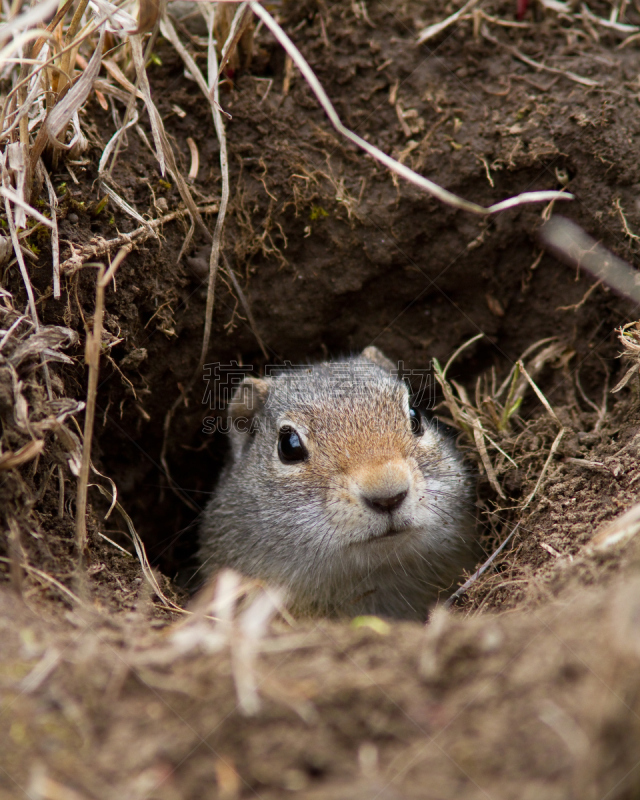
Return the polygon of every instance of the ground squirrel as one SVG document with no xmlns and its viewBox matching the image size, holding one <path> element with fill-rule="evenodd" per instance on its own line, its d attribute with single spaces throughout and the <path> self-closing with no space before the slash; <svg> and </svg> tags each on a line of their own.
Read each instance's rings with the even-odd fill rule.
<svg viewBox="0 0 640 800">
<path fill-rule="evenodd" d="M 393 364 L 375 347 L 367 347 L 360 356 L 283 371 L 264 379 L 247 378 L 236 391 L 229 407 L 231 453 L 202 519 L 200 560 L 207 575 L 225 566 L 286 589 L 290 609 L 298 613 L 336 616 L 369 614 L 423 620 L 438 596 L 451 591 L 464 566 L 469 566 L 473 533 L 470 478 L 452 442 L 410 402 L 408 386 L 393 374 Z"/>
</svg>

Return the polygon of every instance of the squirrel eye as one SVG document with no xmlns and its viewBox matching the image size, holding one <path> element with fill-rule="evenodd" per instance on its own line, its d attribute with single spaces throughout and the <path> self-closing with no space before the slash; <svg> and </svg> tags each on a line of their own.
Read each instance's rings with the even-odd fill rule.
<svg viewBox="0 0 640 800">
<path fill-rule="evenodd" d="M 414 407 L 410 407 L 409 411 L 411 432 L 415 435 L 421 435 L 423 432 L 422 421 L 422 417 L 421 413 L 418 409 Z"/>
<path fill-rule="evenodd" d="M 288 463 L 304 461 L 307 457 L 308 453 L 295 429 L 285 425 L 279 432 L 278 453 L 280 460 L 284 463 Z"/>
</svg>

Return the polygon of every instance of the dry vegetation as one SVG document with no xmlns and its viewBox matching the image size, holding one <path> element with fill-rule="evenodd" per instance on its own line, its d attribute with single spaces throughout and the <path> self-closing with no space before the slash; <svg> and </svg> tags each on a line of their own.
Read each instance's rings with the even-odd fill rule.
<svg viewBox="0 0 640 800">
<path fill-rule="evenodd" d="M 125 403 L 144 421 L 146 384 L 134 373 L 149 354 L 137 344 L 119 361 L 113 355 L 129 323 L 114 314 L 109 298 L 135 283 L 123 265 L 144 246 L 166 251 L 171 233 L 181 244 L 169 260 L 189 264 L 204 302 L 196 353 L 162 404 L 157 437 L 165 491 L 196 508 L 177 480 L 170 455 L 177 418 L 197 396 L 203 365 L 220 344 L 213 340 L 222 282 L 235 304 L 226 331 L 242 313 L 255 349 L 268 358 L 270 332 L 261 327 L 249 295 L 254 257 L 277 265 L 275 281 L 289 282 L 284 210 L 306 220 L 305 240 L 327 215 L 327 197 L 333 195 L 337 217 L 352 229 L 363 222 L 364 166 L 360 194 L 335 171 L 327 149 L 317 170 L 306 169 L 302 153 L 290 147 L 294 190 L 280 209 L 271 190 L 274 165 L 259 156 L 267 207 L 259 225 L 240 172 L 231 170 L 229 120 L 222 91 L 260 55 L 268 31 L 283 50 L 282 105 L 296 79 L 310 88 L 307 102 L 319 103 L 339 137 L 311 122 L 320 143 L 346 149 L 354 172 L 366 154 L 392 177 L 399 198 L 407 185 L 482 224 L 467 246 L 470 255 L 490 235 L 492 219 L 508 209 L 535 208 L 536 225 L 573 197 L 570 177 L 561 171 L 540 191 L 522 184 L 511 198 L 495 200 L 494 176 L 511 168 L 509 161 L 476 156 L 492 202 L 465 200 L 423 176 L 431 142 L 441 134 L 454 155 L 461 122 L 438 95 L 428 99 L 438 117 L 431 127 L 401 107 L 396 83 L 388 98 L 406 142 L 394 158 L 346 126 L 313 69 L 294 44 L 299 24 L 285 33 L 271 4 L 199 2 L 171 13 L 152 0 L 137 3 L 77 0 L 29 3 L 3 3 L 0 33 L 0 195 L 0 549 L 0 799 L 268 797 L 527 797 L 632 798 L 640 792 L 640 671 L 638 501 L 640 323 L 627 321 L 629 306 L 616 306 L 620 362 L 602 358 L 583 386 L 583 357 L 567 333 L 531 337 L 510 366 L 483 363 L 466 372 L 457 365 L 482 345 L 483 333 L 465 339 L 434 373 L 442 394 L 438 415 L 459 431 L 459 445 L 478 472 L 479 567 L 425 628 L 373 619 L 320 623 L 290 619 L 277 594 L 225 574 L 189 608 L 183 591 L 151 565 L 113 474 L 105 475 L 94 445 L 109 417 L 123 419 Z M 495 48 L 533 71 L 538 92 L 543 77 L 630 103 L 638 82 L 612 89 L 597 76 L 533 57 L 516 37 L 534 31 L 613 54 L 632 52 L 640 38 L 640 9 L 620 0 L 605 14 L 554 0 L 539 0 L 522 20 L 505 4 L 470 0 L 460 8 L 443 4 L 413 32 L 418 45 L 437 41 L 458 27 L 478 46 Z M 190 78 L 218 138 L 215 189 L 197 182 L 203 156 L 194 138 L 187 139 L 188 162 L 159 107 L 150 74 L 160 38 Z M 153 157 L 157 174 L 145 176 L 149 207 L 142 213 L 117 181 L 142 152 Z M 174 288 L 167 286 L 149 320 L 167 340 L 177 339 Z M 119 410 L 101 401 L 101 370 L 112 369 L 124 388 Z M 374 28 L 367 2 L 335 4 L 356 30 Z M 556 310 L 576 315 L 587 303 L 610 303 L 601 285 L 589 285 L 580 301 Z M 74 241 L 67 225 L 80 215 L 98 225 L 97 232 Z M 274 80 L 260 77 L 252 106 L 257 118 Z M 618 197 L 617 206 L 632 258 L 637 241 Z M 488 294 L 486 302 L 494 319 L 506 316 L 500 301 Z M 317 16 L 325 41 L 330 11 L 320 2 Z M 107 114 L 115 130 L 106 138 L 94 120 Z M 96 177 L 91 186 L 76 176 L 89 165 Z M 543 254 L 537 250 L 523 284 L 533 276 Z M 207 35 L 194 34 L 188 22 L 195 14 Z M 594 274 L 608 258 L 603 247 Z"/>
</svg>

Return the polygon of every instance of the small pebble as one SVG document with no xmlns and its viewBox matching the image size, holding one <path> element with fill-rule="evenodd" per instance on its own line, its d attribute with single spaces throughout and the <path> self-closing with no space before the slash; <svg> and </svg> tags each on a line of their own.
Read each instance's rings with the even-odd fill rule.
<svg viewBox="0 0 640 800">
<path fill-rule="evenodd" d="M 595 444 L 600 441 L 601 436 L 597 433 L 591 432 L 585 432 L 581 431 L 577 433 L 577 437 L 580 444 L 586 445 L 590 445 Z"/>
</svg>

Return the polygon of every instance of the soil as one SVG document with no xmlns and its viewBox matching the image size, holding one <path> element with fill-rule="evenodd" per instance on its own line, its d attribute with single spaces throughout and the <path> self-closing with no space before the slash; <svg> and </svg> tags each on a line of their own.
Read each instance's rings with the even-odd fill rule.
<svg viewBox="0 0 640 800">
<path fill-rule="evenodd" d="M 557 347 L 534 376 L 553 413 L 530 390 L 498 442 L 509 458 L 496 459 L 500 498 L 474 442 L 461 432 L 458 443 L 477 473 L 478 539 L 483 561 L 517 527 L 509 545 L 448 611 L 438 607 L 428 624 L 278 619 L 243 662 L 241 621 L 207 650 L 205 635 L 188 647 L 177 633 L 193 627 L 149 592 L 121 515 L 94 489 L 90 495 L 88 564 L 79 573 L 74 550 L 75 481 L 50 434 L 43 458 L 0 473 L 4 589 L 0 592 L 1 800 L 11 797 L 76 798 L 405 798 L 630 798 L 640 796 L 639 544 L 633 540 L 601 552 L 588 547 L 596 531 L 639 501 L 640 407 L 637 376 L 616 394 L 609 391 L 628 370 L 616 329 L 640 317 L 634 305 L 543 252 L 537 236 L 545 208 L 536 203 L 482 218 L 449 208 L 389 173 L 335 133 L 303 78 L 289 67 L 280 46 L 262 29 L 256 33 L 251 64 L 226 75 L 221 95 L 228 139 L 231 193 L 207 364 L 298 363 L 355 352 L 372 343 L 418 374 L 436 357 L 442 364 L 476 333 L 484 335 L 457 357 L 447 376 L 480 399 L 533 345 L 552 336 Z M 456 23 L 423 45 L 416 45 L 417 31 L 457 10 L 449 2 L 283 2 L 279 18 L 317 75 L 344 123 L 370 142 L 450 191 L 484 206 L 525 191 L 566 188 L 575 198 L 554 206 L 632 265 L 640 249 L 640 132 L 637 42 L 620 48 L 623 34 L 584 15 L 569 18 L 532 3 L 518 27 L 514 4 L 489 0 L 477 5 L 486 16 Z M 217 395 L 207 395 L 207 375 L 188 391 L 203 340 L 209 244 L 199 231 L 179 258 L 189 225 L 179 218 L 129 254 L 107 296 L 92 462 L 117 485 L 118 499 L 140 535 L 165 595 L 184 606 L 193 590 L 198 519 L 225 456 L 224 436 L 206 433 Z M 54 171 L 63 252 L 139 227 L 98 183 L 98 161 L 116 123 L 93 94 L 80 116 L 91 145 L 83 157 Z M 201 159 L 191 188 L 200 205 L 220 202 L 219 147 L 209 110 L 171 45 L 159 37 L 148 70 L 151 88 L 184 175 L 190 171 L 190 136 Z M 62 397 L 86 398 L 83 348 L 95 305 L 95 268 L 64 275 L 61 301 L 52 297 L 48 234 L 29 269 L 43 324 L 77 331 L 69 363 L 49 365 Z M 140 136 L 130 129 L 108 184 L 140 214 L 155 216 L 181 208 L 180 195 Z M 27 300 L 17 268 L 6 268 L 0 283 L 23 309 Z M 178 19 L 177 28 L 205 66 L 197 20 Z M 31 569 L 12 577 L 10 563 L 18 546 Z M 43 395 L 29 372 L 29 406 L 44 409 Z M 7 437 L 11 429 L 0 371 L 0 412 Z M 234 270 L 254 319 L 253 325 L 226 269 Z M 243 705 L 248 683 L 256 683 L 259 706 Z M 611 6 L 595 0 L 590 12 L 608 20 Z M 640 9 L 629 5 L 624 22 L 640 25 Z M 521 56 L 552 68 L 538 71 Z"/>
</svg>

